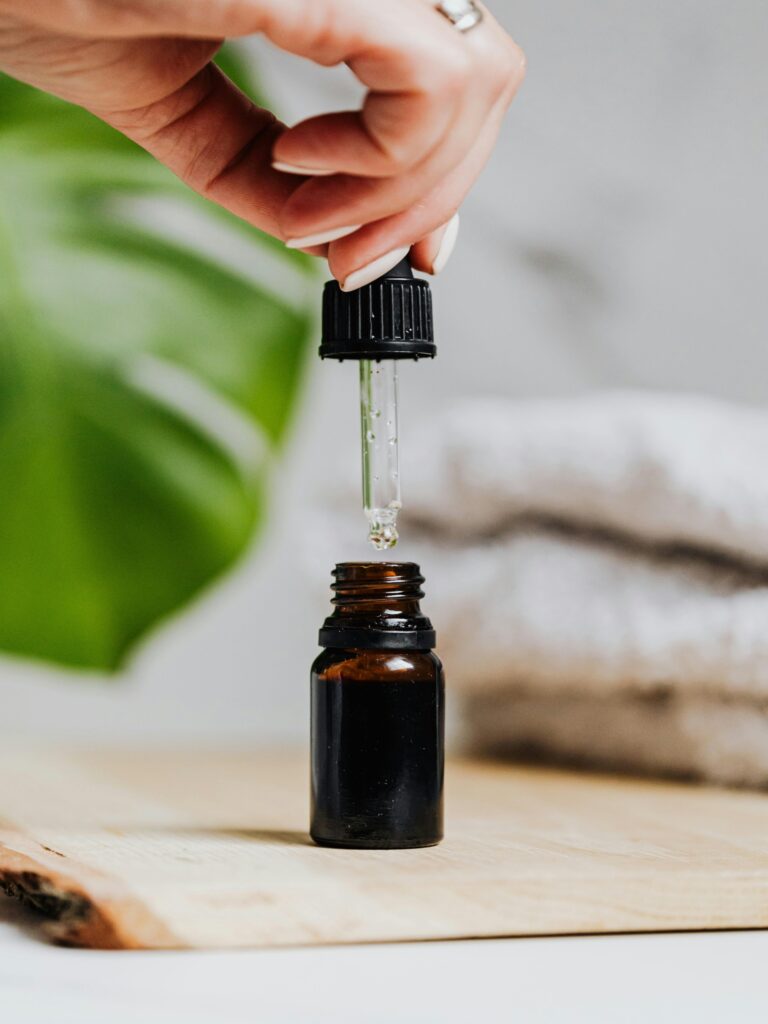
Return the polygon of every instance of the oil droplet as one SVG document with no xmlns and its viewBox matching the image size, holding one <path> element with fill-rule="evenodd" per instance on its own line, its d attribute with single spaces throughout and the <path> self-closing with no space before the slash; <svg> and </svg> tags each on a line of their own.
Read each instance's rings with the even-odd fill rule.
<svg viewBox="0 0 768 1024">
<path fill-rule="evenodd" d="M 392 548 L 397 544 L 399 537 L 397 529 L 397 514 L 401 506 L 400 502 L 392 502 L 388 507 L 367 510 L 369 522 L 369 530 L 368 539 L 376 550 L 386 550 Z"/>
<path fill-rule="evenodd" d="M 399 538 L 395 524 L 384 524 L 372 522 L 369 531 L 369 541 L 376 550 L 386 550 L 395 547 Z"/>
</svg>

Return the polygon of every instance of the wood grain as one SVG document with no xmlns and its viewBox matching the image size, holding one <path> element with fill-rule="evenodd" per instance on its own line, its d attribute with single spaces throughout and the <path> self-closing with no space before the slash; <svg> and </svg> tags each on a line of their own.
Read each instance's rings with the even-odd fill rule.
<svg viewBox="0 0 768 1024">
<path fill-rule="evenodd" d="M 467 937 L 755 927 L 768 926 L 768 797 L 759 794 L 478 763 L 454 763 L 448 770 L 447 839 L 437 848 L 407 851 L 347 851 L 316 848 L 307 840 L 307 758 L 285 754 L 4 752 L 0 757 L 0 880 L 7 889 L 34 902 L 49 916 L 48 931 L 58 941 L 103 948 L 233 947 Z"/>
</svg>

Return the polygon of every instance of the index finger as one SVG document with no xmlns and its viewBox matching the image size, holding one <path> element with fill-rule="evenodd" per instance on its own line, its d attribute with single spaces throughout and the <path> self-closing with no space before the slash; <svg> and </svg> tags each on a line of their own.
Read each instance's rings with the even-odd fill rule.
<svg viewBox="0 0 768 1024">
<path fill-rule="evenodd" d="M 419 162 L 446 135 L 469 85 L 472 60 L 460 36 L 428 4 L 391 0 L 385 7 L 366 1 L 356 6 L 370 9 L 370 16 L 350 32 L 350 25 L 339 36 L 335 50 L 325 49 L 323 62 L 345 62 L 369 90 L 361 110 L 336 113 L 310 118 L 285 132 L 275 149 L 275 160 L 293 170 L 345 172 L 358 175 L 389 176 Z"/>
</svg>

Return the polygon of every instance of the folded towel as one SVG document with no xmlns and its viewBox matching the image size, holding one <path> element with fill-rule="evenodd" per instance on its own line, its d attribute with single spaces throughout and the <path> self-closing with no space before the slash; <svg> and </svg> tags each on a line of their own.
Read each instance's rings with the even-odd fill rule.
<svg viewBox="0 0 768 1024">
<path fill-rule="evenodd" d="M 768 566 L 768 412 L 695 396 L 619 392 L 559 400 L 517 401 L 483 400 L 467 402 L 431 422 L 418 444 L 405 447 L 415 470 L 408 474 L 406 514 L 422 517 L 435 527 L 465 537 L 501 530 L 525 515 L 616 531 L 644 542 L 689 545 Z"/>
<path fill-rule="evenodd" d="M 695 775 L 724 782 L 763 785 L 768 777 L 768 413 L 691 395 L 611 394 L 574 399 L 519 402 L 473 400 L 436 419 L 417 444 L 406 445 L 404 533 L 403 556 L 421 559 L 429 578 L 428 610 L 437 624 L 451 684 L 467 695 L 467 717 L 474 746 L 498 752 L 534 752 L 550 758 L 628 769 Z"/>
</svg>

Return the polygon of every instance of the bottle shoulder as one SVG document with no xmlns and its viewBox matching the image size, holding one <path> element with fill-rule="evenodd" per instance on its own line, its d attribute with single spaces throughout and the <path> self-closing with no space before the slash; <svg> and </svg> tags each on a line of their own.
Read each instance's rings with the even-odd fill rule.
<svg viewBox="0 0 768 1024">
<path fill-rule="evenodd" d="M 318 656 L 312 666 L 312 673 L 315 678 L 352 680 L 395 679 L 433 680 L 442 676 L 442 663 L 433 651 L 375 650 L 325 648 Z"/>
</svg>

